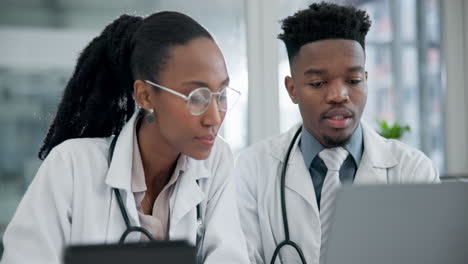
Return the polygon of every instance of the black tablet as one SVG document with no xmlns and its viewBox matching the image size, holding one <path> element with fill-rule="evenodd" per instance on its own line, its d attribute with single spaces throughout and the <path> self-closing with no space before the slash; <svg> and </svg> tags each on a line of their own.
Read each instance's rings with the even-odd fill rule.
<svg viewBox="0 0 468 264">
<path fill-rule="evenodd" d="M 120 264 L 134 263 L 143 264 L 151 263 L 196 264 L 196 248 L 184 241 L 156 241 L 154 242 L 118 244 L 83 245 L 76 245 L 65 248 L 64 255 L 64 264 L 101 264 L 105 263 Z"/>
</svg>

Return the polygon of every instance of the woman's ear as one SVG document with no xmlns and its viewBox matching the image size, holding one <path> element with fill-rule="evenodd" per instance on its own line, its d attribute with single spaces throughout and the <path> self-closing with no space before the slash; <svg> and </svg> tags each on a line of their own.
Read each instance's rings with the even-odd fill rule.
<svg viewBox="0 0 468 264">
<path fill-rule="evenodd" d="M 153 105 L 151 101 L 150 94 L 151 96 L 151 87 L 141 80 L 136 80 L 134 83 L 134 96 L 135 100 L 140 107 L 148 111 L 151 109 L 153 109 Z"/>
</svg>

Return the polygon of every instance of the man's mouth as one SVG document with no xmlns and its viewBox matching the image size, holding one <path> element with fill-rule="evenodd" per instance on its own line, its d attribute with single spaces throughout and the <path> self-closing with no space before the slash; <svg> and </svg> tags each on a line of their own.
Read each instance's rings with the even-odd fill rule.
<svg viewBox="0 0 468 264">
<path fill-rule="evenodd" d="M 327 112 L 324 116 L 324 120 L 326 125 L 332 128 L 337 129 L 343 129 L 349 126 L 350 125 L 353 118 L 353 115 L 351 111 L 347 109 L 339 108 L 341 109 L 333 109 Z"/>
<path fill-rule="evenodd" d="M 332 116 L 334 117 L 330 117 L 330 119 L 335 120 L 342 120 L 348 117 L 342 116 Z"/>
<path fill-rule="evenodd" d="M 332 128 L 337 129 L 343 129 L 349 126 L 351 122 L 352 118 L 348 117 L 340 116 L 334 116 L 336 117 L 326 118 L 325 117 L 325 121 L 326 125 Z"/>
</svg>

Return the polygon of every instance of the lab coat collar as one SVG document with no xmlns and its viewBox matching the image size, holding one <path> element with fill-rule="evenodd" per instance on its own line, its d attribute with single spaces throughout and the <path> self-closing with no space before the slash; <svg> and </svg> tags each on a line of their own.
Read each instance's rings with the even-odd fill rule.
<svg viewBox="0 0 468 264">
<path fill-rule="evenodd" d="M 115 146 L 113 157 L 108 170 L 105 182 L 112 188 L 115 188 L 124 190 L 127 192 L 131 192 L 131 178 L 132 172 L 133 150 L 133 140 L 135 123 L 137 120 L 138 115 L 138 111 L 136 111 L 131 118 L 123 127 L 120 133 Z M 109 142 L 111 142 L 113 138 L 109 138 Z"/>
<path fill-rule="evenodd" d="M 296 124 L 285 133 L 279 135 L 279 140 L 277 141 L 277 137 L 273 137 L 269 143 L 271 147 L 271 152 L 270 152 L 272 156 L 282 162 L 285 158 L 287 151 L 288 148 L 294 135 L 297 131 L 302 125 L 303 124 Z M 298 147 L 298 139 L 296 143 L 295 141 L 295 146 L 293 147 L 291 155 L 287 165 L 291 164 L 292 157 L 298 155 L 296 154 L 296 150 Z"/>
<path fill-rule="evenodd" d="M 288 166 L 286 172 L 286 176 L 285 187 L 290 190 L 301 196 L 314 210 L 318 215 L 318 209 L 313 183 L 307 168 L 306 168 L 302 153 L 298 145 L 300 136 L 299 137 L 294 144 L 288 162 Z M 288 148 L 294 135 L 301 126 L 301 123 L 293 126 L 290 130 L 284 133 L 279 136 L 279 142 L 277 137 L 272 138 L 268 145 L 271 146 L 271 155 L 280 162 L 282 168 L 286 154 Z"/>
<path fill-rule="evenodd" d="M 130 219 L 131 225 L 140 226 L 140 224 L 134 196 L 131 189 L 131 182 L 133 155 L 133 141 L 135 122 L 137 121 L 138 111 L 136 111 L 127 123 L 123 127 L 120 133 L 115 146 L 112 160 L 110 164 L 106 177 L 105 182 L 111 189 L 119 189 L 128 215 Z M 123 221 L 122 214 L 117 202 L 114 194 L 112 192 L 112 198 L 111 203 L 115 204 L 115 206 L 111 206 L 107 237 L 107 241 L 117 241 L 120 236 L 125 229 L 125 225 Z M 128 241 L 139 241 L 140 233 L 134 232 L 128 235 Z M 109 147 L 113 138 L 113 137 L 109 137 Z"/>
<path fill-rule="evenodd" d="M 196 207 L 199 203 L 205 199 L 205 195 L 199 185 L 204 183 L 200 182 L 201 183 L 197 184 L 197 180 L 203 178 L 207 178 L 212 174 L 203 166 L 198 166 L 198 168 L 187 170 L 180 176 L 175 186 L 173 193 L 170 198 L 170 208 L 172 208 L 170 218 L 170 224 L 172 227 L 176 227 L 183 217 Z M 172 237 L 174 231 L 170 231 L 169 236 Z M 189 162 L 193 162 L 195 160 L 189 160 Z M 194 164 L 195 166 L 200 164 Z"/>
<path fill-rule="evenodd" d="M 200 203 L 205 199 L 205 194 L 200 186 L 204 184 L 204 181 L 199 181 L 199 180 L 211 178 L 213 173 L 206 167 L 206 161 L 197 160 L 187 157 L 187 169 L 180 175 L 170 199 L 170 208 L 172 208 L 170 218 L 170 223 L 171 227 L 169 231 L 169 237 L 178 237 L 175 232 L 181 231 L 182 226 L 178 226 L 182 219 Z M 215 144 L 210 155 L 210 156 L 215 155 L 215 153 L 220 146 L 218 141 L 222 139 L 217 137 Z M 179 235 L 184 234 L 184 232 L 179 232 Z"/>
<path fill-rule="evenodd" d="M 398 161 L 394 156 L 391 148 L 391 144 L 388 144 L 388 139 L 386 139 L 377 134 L 366 122 L 362 120 L 361 123 L 363 133 L 364 149 L 361 162 L 356 173 L 356 175 L 354 183 L 387 183 L 387 169 L 398 165 Z M 279 145 L 276 141 L 271 143 L 271 155 L 282 163 L 286 155 L 287 149 L 295 133 L 302 124 L 296 124 L 287 132 L 279 136 Z M 302 159 L 302 154 L 296 142 L 288 162 L 289 167 L 288 170 L 299 170 L 309 172 L 305 169 L 305 165 L 295 161 L 299 155 Z M 306 180 L 301 183 L 307 185 L 310 181 Z M 311 193 L 310 190 L 306 195 L 306 197 L 310 197 Z M 307 187 L 296 186 L 300 189 L 294 188 L 297 190 Z M 286 182 L 288 185 L 288 180 Z"/>
<path fill-rule="evenodd" d="M 377 134 L 377 132 L 368 125 L 365 121 L 360 121 L 363 128 L 364 149 L 363 158 L 364 160 L 364 155 L 366 155 L 365 159 L 368 160 L 372 167 L 377 168 L 390 168 L 396 166 L 398 163 L 397 159 L 393 156 L 393 152 L 388 143 L 388 140 Z"/>
<path fill-rule="evenodd" d="M 363 128 L 364 150 L 361 163 L 357 170 L 354 182 L 356 184 L 388 184 L 388 179 L 387 170 L 399 164 L 394 155 L 391 146 L 386 139 L 377 134 L 372 128 L 363 121 L 360 122 Z"/>
<path fill-rule="evenodd" d="M 285 187 L 295 192 L 301 196 L 313 209 L 318 216 L 319 212 L 318 206 L 316 201 L 316 197 L 312 179 L 309 172 L 308 168 L 306 168 L 303 156 L 298 144 L 300 138 L 298 138 L 295 143 L 290 155 L 287 168 L 286 173 Z M 293 131 L 295 133 L 299 127 Z M 280 163 L 284 165 L 284 161 Z M 286 155 L 286 150 L 283 154 Z M 289 147 L 289 144 L 286 146 Z"/>
</svg>

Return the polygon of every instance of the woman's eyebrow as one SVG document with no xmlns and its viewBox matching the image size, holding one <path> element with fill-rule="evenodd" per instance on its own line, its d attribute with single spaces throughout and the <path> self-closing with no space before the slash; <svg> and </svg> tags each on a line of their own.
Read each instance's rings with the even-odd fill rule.
<svg viewBox="0 0 468 264">
<path fill-rule="evenodd" d="M 205 87 L 209 87 L 209 84 L 205 82 L 201 81 L 192 80 L 192 81 L 183 82 L 182 85 L 187 86 L 194 86 Z M 230 82 L 230 78 L 228 76 L 226 79 L 221 82 L 219 86 L 223 86 L 228 84 Z"/>
<path fill-rule="evenodd" d="M 182 85 L 186 86 L 190 86 L 194 85 L 192 86 L 208 87 L 208 84 L 206 82 L 198 81 L 192 80 L 194 81 L 191 81 L 183 82 Z"/>
</svg>

